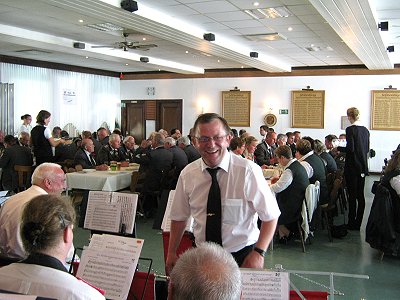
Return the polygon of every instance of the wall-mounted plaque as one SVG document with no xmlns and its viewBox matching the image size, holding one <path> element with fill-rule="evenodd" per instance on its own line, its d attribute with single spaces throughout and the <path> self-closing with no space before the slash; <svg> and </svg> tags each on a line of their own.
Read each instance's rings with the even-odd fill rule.
<svg viewBox="0 0 400 300">
<path fill-rule="evenodd" d="M 233 91 L 222 91 L 222 115 L 228 122 L 229 126 L 234 127 L 250 127 L 250 118 L 251 92 L 249 91 L 231 90 Z"/>
<path fill-rule="evenodd" d="M 400 91 L 396 90 L 372 90 L 371 121 L 371 129 L 376 130 L 400 130 Z"/>
<path fill-rule="evenodd" d="M 325 95 L 325 91 L 319 90 L 303 90 L 299 91 L 292 91 L 292 114 L 291 118 L 292 122 L 292 127 L 301 128 L 324 128 L 324 111 Z"/>
</svg>

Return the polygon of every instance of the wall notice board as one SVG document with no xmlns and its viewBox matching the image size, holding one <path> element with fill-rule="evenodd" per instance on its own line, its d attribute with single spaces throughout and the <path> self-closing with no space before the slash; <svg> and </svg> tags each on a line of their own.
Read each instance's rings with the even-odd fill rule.
<svg viewBox="0 0 400 300">
<path fill-rule="evenodd" d="M 372 90 L 371 121 L 371 129 L 378 130 L 400 130 L 400 91 L 396 90 Z"/>
<path fill-rule="evenodd" d="M 319 90 L 301 90 L 297 91 L 292 91 L 292 114 L 291 118 L 292 122 L 292 127 L 301 128 L 324 128 L 324 113 L 325 95 L 325 91 Z"/>
<path fill-rule="evenodd" d="M 229 126 L 234 127 L 250 127 L 250 118 L 251 96 L 251 91 L 230 90 L 232 91 L 222 91 L 222 115 L 228 122 Z"/>
</svg>

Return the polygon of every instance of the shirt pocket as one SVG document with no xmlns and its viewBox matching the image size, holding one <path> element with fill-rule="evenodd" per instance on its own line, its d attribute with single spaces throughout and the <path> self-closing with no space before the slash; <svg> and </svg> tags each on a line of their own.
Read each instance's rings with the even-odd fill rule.
<svg viewBox="0 0 400 300">
<path fill-rule="evenodd" d="M 231 225 L 237 224 L 240 222 L 242 215 L 243 200 L 241 199 L 227 199 L 223 202 L 222 206 L 223 212 L 223 220 L 222 220 L 224 224 L 233 224 Z"/>
</svg>

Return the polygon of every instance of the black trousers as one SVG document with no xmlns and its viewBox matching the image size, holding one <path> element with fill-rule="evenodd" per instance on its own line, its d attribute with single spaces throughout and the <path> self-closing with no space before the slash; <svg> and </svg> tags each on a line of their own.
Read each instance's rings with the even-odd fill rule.
<svg viewBox="0 0 400 300">
<path fill-rule="evenodd" d="M 237 263 L 240 268 L 242 265 L 247 255 L 253 250 L 254 246 L 254 244 L 252 245 L 247 246 L 236 252 L 231 253 Z"/>
<path fill-rule="evenodd" d="M 364 185 L 365 187 L 365 177 L 361 177 L 361 174 L 350 174 L 345 175 L 347 189 L 349 196 L 348 200 L 349 204 L 348 223 L 351 226 L 358 227 L 358 229 L 361 225 L 363 217 L 365 206 Z"/>
</svg>

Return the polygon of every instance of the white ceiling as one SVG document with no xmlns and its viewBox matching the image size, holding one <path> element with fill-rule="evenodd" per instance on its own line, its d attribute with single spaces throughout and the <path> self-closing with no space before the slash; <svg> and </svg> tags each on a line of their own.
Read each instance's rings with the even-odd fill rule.
<svg viewBox="0 0 400 300">
<path fill-rule="evenodd" d="M 146 0 L 138 1 L 139 10 L 133 14 L 119 8 L 119 0 L 0 0 L 0 55 L 19 57 L 119 72 L 140 72 L 164 70 L 182 73 L 200 73 L 207 69 L 254 68 L 270 72 L 285 72 L 294 67 L 364 65 L 371 69 L 391 69 L 395 63 L 400 63 L 400 45 L 400 0 L 260 0 L 257 8 L 252 0 Z M 157 44 L 156 48 L 146 51 L 105 48 L 95 49 L 90 45 L 110 45 L 124 40 L 121 31 L 103 32 L 87 27 L 89 24 L 113 23 L 130 32 L 127 40 L 140 44 Z M 285 18 L 267 18 L 255 20 L 244 9 L 286 7 L 292 15 Z M 264 34 L 277 33 L 287 38 L 277 41 L 252 41 L 246 35 Z M 379 21 L 389 21 L 389 31 L 382 32 L 376 28 Z M 211 32 L 216 35 L 215 42 L 204 41 L 202 34 Z M 85 50 L 73 49 L 72 42 L 84 42 L 86 46 Z M 388 53 L 385 48 L 390 45 L 395 45 L 395 53 Z M 250 51 L 259 52 L 259 58 L 249 58 Z M 138 61 L 143 56 L 149 57 L 149 64 Z"/>
</svg>

